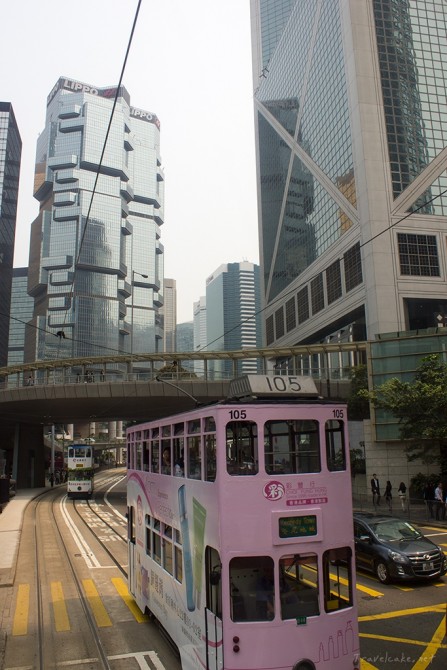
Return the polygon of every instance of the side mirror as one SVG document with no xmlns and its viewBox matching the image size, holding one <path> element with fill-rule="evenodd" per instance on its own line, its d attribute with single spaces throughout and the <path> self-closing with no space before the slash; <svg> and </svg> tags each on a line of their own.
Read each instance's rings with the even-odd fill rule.
<svg viewBox="0 0 447 670">
<path fill-rule="evenodd" d="M 364 535 L 360 535 L 358 539 L 359 541 L 369 543 L 371 538 L 370 537 L 369 535 L 365 534 Z"/>
</svg>

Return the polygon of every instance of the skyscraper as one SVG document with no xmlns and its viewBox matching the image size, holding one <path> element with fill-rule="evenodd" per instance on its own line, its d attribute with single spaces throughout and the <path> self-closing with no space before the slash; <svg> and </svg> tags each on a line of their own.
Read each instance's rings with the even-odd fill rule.
<svg viewBox="0 0 447 670">
<path fill-rule="evenodd" d="M 40 203 L 40 212 L 32 227 L 30 250 L 29 291 L 34 298 L 34 316 L 26 335 L 26 360 L 102 355 L 115 352 L 148 352 L 160 350 L 163 336 L 159 311 L 163 303 L 163 247 L 160 241 L 160 227 L 163 222 L 164 181 L 159 150 L 160 135 L 158 119 L 155 114 L 133 107 L 125 87 L 100 88 L 61 77 L 48 96 L 45 127 L 37 142 L 35 185 L 35 197 Z M 110 117 L 116 96 L 116 108 Z"/>
<path fill-rule="evenodd" d="M 177 326 L 177 299 L 176 280 L 165 278 L 163 285 L 163 295 L 164 303 L 161 309 L 163 317 L 163 329 L 164 333 L 163 350 L 166 352 L 173 352 L 177 351 L 177 342 L 176 338 Z"/>
<path fill-rule="evenodd" d="M 230 263 L 222 265 L 206 279 L 206 323 L 207 349 L 216 351 L 233 350 L 256 348 L 261 346 L 260 291 L 259 266 L 249 262 L 244 261 L 239 263 Z M 208 363 L 208 370 L 213 370 L 217 373 L 231 375 L 233 371 L 231 364 L 222 360 Z M 241 373 L 257 372 L 257 360 L 247 359 L 241 362 Z"/>
<path fill-rule="evenodd" d="M 27 293 L 28 277 L 28 267 L 13 268 L 13 274 L 11 294 L 11 303 L 9 333 L 8 356 L 8 365 L 22 364 L 24 361 L 25 325 L 32 318 L 34 303 L 33 298 Z"/>
<path fill-rule="evenodd" d="M 207 323 L 206 298 L 205 296 L 201 296 L 198 301 L 193 302 L 193 342 L 194 352 L 199 352 L 207 349 Z M 203 361 L 194 361 L 194 371 L 199 374 L 203 374 L 204 370 L 204 366 Z"/>
<path fill-rule="evenodd" d="M 447 313 L 447 269 L 445 217 L 447 213 L 447 122 L 446 111 L 447 49 L 447 4 L 432 0 L 251 0 L 254 91 L 257 148 L 259 224 L 266 344 L 294 344 L 349 339 L 372 339 L 376 334 L 436 326 Z"/>
<path fill-rule="evenodd" d="M 8 354 L 9 318 L 11 299 L 11 292 L 18 195 L 22 144 L 12 105 L 8 102 L 0 102 L 0 306 L 0 366 L 7 366 Z"/>
</svg>

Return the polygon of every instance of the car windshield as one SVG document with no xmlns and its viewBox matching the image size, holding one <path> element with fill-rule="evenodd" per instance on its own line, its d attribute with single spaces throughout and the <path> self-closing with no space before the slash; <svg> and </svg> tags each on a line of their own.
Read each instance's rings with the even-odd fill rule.
<svg viewBox="0 0 447 670">
<path fill-rule="evenodd" d="M 388 541 L 396 541 L 416 539 L 422 537 L 421 533 L 418 531 L 410 524 L 397 519 L 392 519 L 388 520 L 383 520 L 369 523 L 372 530 L 379 540 Z"/>
</svg>

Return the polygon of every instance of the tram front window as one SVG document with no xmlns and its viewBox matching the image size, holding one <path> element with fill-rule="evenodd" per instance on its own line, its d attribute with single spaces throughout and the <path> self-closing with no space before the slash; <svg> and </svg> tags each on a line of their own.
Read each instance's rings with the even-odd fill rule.
<svg viewBox="0 0 447 670">
<path fill-rule="evenodd" d="M 258 471 L 258 450 L 257 427 L 256 423 L 249 421 L 232 421 L 227 424 L 226 429 L 227 459 L 227 472 L 231 475 L 255 475 Z"/>
<path fill-rule="evenodd" d="M 307 555 L 291 555 L 282 557 L 279 562 L 281 615 L 282 619 L 293 619 L 303 616 L 319 616 L 318 566 L 317 555 L 313 554 Z"/>
<path fill-rule="evenodd" d="M 238 557 L 231 560 L 230 565 L 230 603 L 232 620 L 237 622 L 250 621 L 265 621 L 273 619 L 275 615 L 274 561 L 268 556 L 252 556 L 250 557 Z"/>
<path fill-rule="evenodd" d="M 310 420 L 274 420 L 265 422 L 264 431 L 265 468 L 268 474 L 296 474 L 321 472 L 319 435 L 317 422 Z"/>
</svg>

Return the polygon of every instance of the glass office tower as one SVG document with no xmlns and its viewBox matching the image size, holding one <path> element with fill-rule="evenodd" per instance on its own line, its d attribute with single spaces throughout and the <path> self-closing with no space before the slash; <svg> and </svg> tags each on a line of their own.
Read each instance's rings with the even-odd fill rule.
<svg viewBox="0 0 447 670">
<path fill-rule="evenodd" d="M 126 88 L 101 88 L 60 77 L 48 97 L 45 129 L 39 137 L 37 146 L 34 196 L 40 203 L 40 213 L 32 225 L 28 289 L 34 300 L 34 314 L 26 335 L 26 360 L 35 360 L 157 351 L 163 338 L 159 309 L 163 303 L 163 249 L 160 239 L 160 227 L 163 222 L 164 181 L 159 150 L 160 137 L 159 122 L 155 114 L 133 107 Z M 116 106 L 111 121 L 111 112 L 116 96 Z"/>
<path fill-rule="evenodd" d="M 447 313 L 447 239 L 445 223 L 447 211 L 447 93 L 447 4 L 436 0 L 251 0 L 254 94 L 257 148 L 259 229 L 266 344 L 292 344 L 373 338 L 376 334 L 437 326 Z"/>
<path fill-rule="evenodd" d="M 0 306 L 0 367 L 6 366 L 8 357 L 9 319 L 11 300 L 11 292 L 18 195 L 22 144 L 12 105 L 8 102 L 0 102 Z"/>
<path fill-rule="evenodd" d="M 13 365 L 24 363 L 25 327 L 28 321 L 32 318 L 34 306 L 34 299 L 27 293 L 28 279 L 28 267 L 13 268 L 13 273 L 11 293 L 11 303 L 9 333 L 8 356 L 8 366 Z"/>
<path fill-rule="evenodd" d="M 244 261 L 239 263 L 230 263 L 222 265 L 206 279 L 206 350 L 217 351 L 229 351 L 256 348 L 261 347 L 260 290 L 260 280 L 259 265 Z M 224 360 L 208 361 L 208 372 L 214 372 L 216 378 L 232 376 L 235 372 L 231 363 Z M 240 362 L 239 374 L 256 373 L 258 368 L 257 360 L 245 359 Z"/>
</svg>

